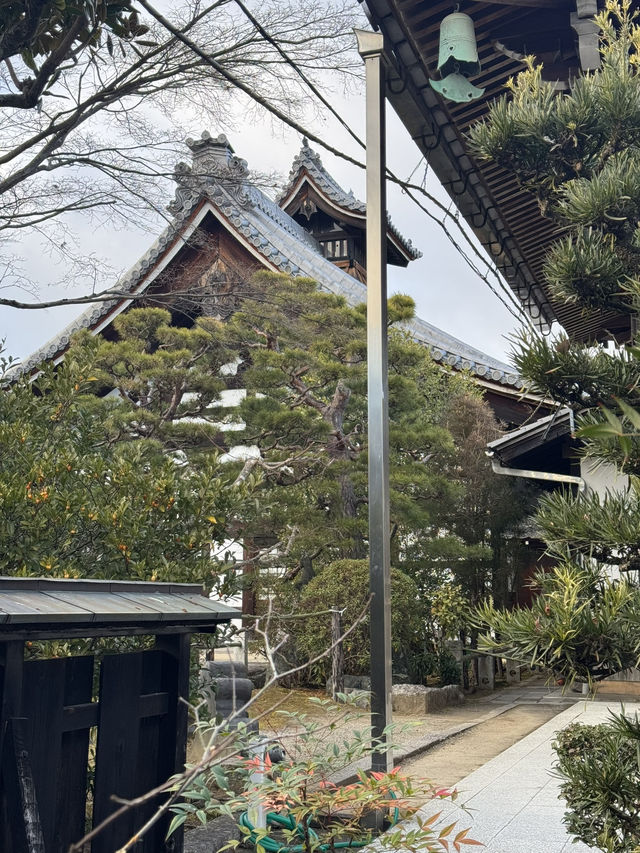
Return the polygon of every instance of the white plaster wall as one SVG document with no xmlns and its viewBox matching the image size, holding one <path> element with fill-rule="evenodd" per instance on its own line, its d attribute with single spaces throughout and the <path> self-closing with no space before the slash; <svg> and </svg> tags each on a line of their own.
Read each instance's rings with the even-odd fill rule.
<svg viewBox="0 0 640 853">
<path fill-rule="evenodd" d="M 580 463 L 580 473 L 589 492 L 595 492 L 599 497 L 604 497 L 607 491 L 613 493 L 626 491 L 630 485 L 628 475 L 620 474 L 616 467 L 609 463 L 604 463 L 589 457 L 584 457 Z"/>
</svg>

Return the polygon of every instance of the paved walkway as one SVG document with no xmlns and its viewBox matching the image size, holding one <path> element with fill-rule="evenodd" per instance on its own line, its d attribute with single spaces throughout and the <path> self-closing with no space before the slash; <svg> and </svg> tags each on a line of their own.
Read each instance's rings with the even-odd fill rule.
<svg viewBox="0 0 640 853">
<path fill-rule="evenodd" d="M 534 704 L 560 706 L 569 706 L 580 700 L 580 694 L 569 690 L 564 690 L 560 687 L 546 684 L 546 677 L 542 675 L 537 675 L 518 684 L 514 684 L 486 696 L 485 700 L 487 704 L 497 706 L 509 704 Z"/>
<path fill-rule="evenodd" d="M 460 792 L 459 801 L 472 811 L 468 814 L 456 804 L 447 802 L 430 803 L 419 812 L 427 816 L 439 810 L 443 812 L 439 822 L 443 825 L 457 819 L 460 828 L 471 826 L 469 836 L 486 844 L 483 849 L 485 853 L 594 853 L 593 849 L 579 843 L 573 843 L 562 822 L 564 804 L 558 797 L 558 781 L 550 773 L 555 756 L 550 745 L 556 732 L 573 722 L 598 723 L 607 720 L 610 709 L 619 711 L 620 703 L 599 701 L 579 700 L 523 739 L 460 781 L 456 787 Z M 640 705 L 628 703 L 624 707 L 629 713 L 640 711 Z M 531 701 L 533 697 L 530 687 L 526 689 Z M 536 701 L 553 701 L 542 697 Z M 510 690 L 510 703 L 515 698 Z"/>
</svg>

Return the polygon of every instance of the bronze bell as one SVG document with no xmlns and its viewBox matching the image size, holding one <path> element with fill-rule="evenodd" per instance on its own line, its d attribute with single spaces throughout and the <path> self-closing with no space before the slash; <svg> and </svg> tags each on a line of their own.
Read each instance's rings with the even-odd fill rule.
<svg viewBox="0 0 640 853">
<path fill-rule="evenodd" d="M 456 11 L 443 19 L 440 30 L 438 69 L 443 77 L 440 81 L 431 80 L 430 85 L 446 99 L 461 103 L 477 99 L 484 93 L 484 89 L 480 89 L 472 85 L 467 78 L 479 73 L 481 66 L 479 61 L 473 21 L 468 15 Z"/>
</svg>

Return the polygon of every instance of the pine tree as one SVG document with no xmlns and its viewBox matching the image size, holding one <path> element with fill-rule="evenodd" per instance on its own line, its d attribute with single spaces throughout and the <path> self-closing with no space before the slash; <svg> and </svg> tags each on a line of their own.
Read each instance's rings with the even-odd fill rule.
<svg viewBox="0 0 640 853">
<path fill-rule="evenodd" d="M 551 554 L 558 558 L 555 569 L 537 574 L 538 594 L 530 608 L 508 613 L 489 604 L 480 609 L 479 619 L 494 631 L 484 639 L 488 650 L 544 667 L 566 680 L 596 681 L 640 663 L 640 341 L 636 335 L 630 344 L 612 349 L 562 338 L 551 341 L 524 336 L 516 345 L 515 360 L 522 374 L 544 393 L 576 412 L 585 455 L 628 475 L 629 488 L 604 495 L 556 493 L 543 499 L 536 520 Z M 491 109 L 487 120 L 473 129 L 470 137 L 478 155 L 493 159 L 516 176 L 524 188 L 536 194 L 541 210 L 565 231 L 549 251 L 543 271 L 553 294 L 587 316 L 608 309 L 630 317 L 633 331 L 640 305 L 640 33 L 629 0 L 607 0 L 605 10 L 595 18 L 601 30 L 601 69 L 575 80 L 570 94 L 556 94 L 533 63 L 511 85 L 510 97 L 501 99 Z M 640 842 L 637 815 L 640 790 L 638 775 L 639 722 L 622 715 L 598 727 L 575 725 L 560 733 L 555 746 L 567 812 L 564 820 L 572 833 L 586 844 L 611 853 L 633 853 Z"/>
<path fill-rule="evenodd" d="M 271 533 L 283 546 L 276 557 L 279 565 L 287 569 L 289 579 L 308 571 L 311 558 L 323 565 L 337 559 L 360 559 L 367 555 L 366 322 L 364 307 L 350 308 L 341 297 L 321 292 L 315 282 L 264 273 L 249 284 L 237 310 L 225 326 L 226 345 L 244 360 L 239 370 L 248 393 L 236 412 L 245 429 L 233 436 L 261 452 L 246 463 L 262 469 L 269 513 L 255 519 L 256 534 Z M 390 304 L 389 355 L 390 383 L 390 465 L 393 562 L 401 568 L 403 550 L 408 538 L 432 534 L 461 488 L 448 476 L 454 447 L 450 432 L 441 424 L 447 401 L 465 392 L 466 380 L 447 377 L 431 359 L 427 351 L 396 326 L 399 321 L 413 316 L 413 302 L 405 297 L 392 297 Z"/>
<path fill-rule="evenodd" d="M 617 465 L 630 479 L 629 490 L 599 497 L 556 493 L 542 501 L 537 523 L 558 565 L 554 572 L 537 577 L 541 593 L 530 610 L 505 613 L 488 606 L 482 614 L 501 639 L 494 647 L 510 656 L 548 667 L 563 678 L 597 680 L 636 664 L 640 655 L 638 569 L 640 565 L 640 414 L 640 351 L 636 343 L 614 350 L 561 338 L 553 340 L 524 336 L 516 343 L 515 361 L 522 374 L 540 391 L 580 413 L 578 422 L 586 456 Z M 535 194 L 542 212 L 565 230 L 547 254 L 544 273 L 554 296 L 588 315 L 608 308 L 636 317 L 640 301 L 640 31 L 627 3 L 610 0 L 596 20 L 602 31 L 602 68 L 576 80 L 570 94 L 557 94 L 551 84 L 542 81 L 540 68 L 529 61 L 528 68 L 510 84 L 510 94 L 495 103 L 487 120 L 472 128 L 471 141 L 478 155 L 492 159 L 517 177 L 524 189 Z"/>
<path fill-rule="evenodd" d="M 138 308 L 117 316 L 112 325 L 110 339 L 95 339 L 86 331 L 74 338 L 76 347 L 83 346 L 94 353 L 96 376 L 93 392 L 98 399 L 108 394 L 122 403 L 110 409 L 108 424 L 113 442 L 131 438 L 147 438 L 159 442 L 166 450 L 194 452 L 198 449 L 214 451 L 220 447 L 220 419 L 219 394 L 228 387 L 220 371 L 236 357 L 224 345 L 220 322 L 214 318 L 202 317 L 190 328 L 173 325 L 170 311 L 158 308 Z"/>
<path fill-rule="evenodd" d="M 106 394 L 120 405 L 111 405 L 104 423 L 112 442 L 149 438 L 195 464 L 212 452 L 232 452 L 228 463 L 242 482 L 253 470 L 264 479 L 257 510 L 242 520 L 243 538 L 267 543 L 267 553 L 277 544 L 276 562 L 292 577 L 309 574 L 314 558 L 322 565 L 337 559 L 367 556 L 366 339 L 366 307 L 350 308 L 342 298 L 321 291 L 315 282 L 265 273 L 243 283 L 234 295 L 234 310 L 225 322 L 201 315 L 188 327 L 176 327 L 168 310 L 137 307 L 116 318 L 108 339 L 95 339 L 86 333 L 77 337 L 75 346 L 95 352 L 95 404 Z M 483 489 L 480 473 L 488 467 L 483 455 L 478 463 L 476 446 L 499 429 L 490 411 L 466 377 L 447 375 L 398 324 L 413 317 L 414 303 L 405 296 L 393 296 L 389 304 L 391 492 L 393 561 L 417 577 L 438 567 L 481 558 L 487 568 L 493 559 L 490 540 L 496 521 L 486 522 L 504 489 Z M 222 406 L 225 394 L 232 394 L 238 406 Z M 514 506 L 512 486 L 504 503 Z M 464 498 L 474 492 L 475 510 Z M 477 523 L 469 523 L 473 511 Z"/>
<path fill-rule="evenodd" d="M 262 545 L 254 564 L 280 569 L 280 579 L 262 575 L 285 613 L 297 609 L 313 574 L 338 561 L 360 560 L 368 556 L 367 530 L 366 307 L 350 308 L 342 298 L 322 292 L 314 282 L 263 273 L 243 288 L 237 309 L 224 328 L 226 345 L 243 359 L 238 371 L 248 392 L 236 414 L 244 429 L 232 435 L 257 451 L 245 463 L 245 469 L 260 468 L 264 478 L 257 514 L 246 519 L 245 534 Z M 416 601 L 423 627 L 407 657 L 422 656 L 432 645 L 427 639 L 431 595 L 444 581 L 463 576 L 468 582 L 464 589 L 476 602 L 487 589 L 495 589 L 514 565 L 506 555 L 509 535 L 526 512 L 526 502 L 514 498 L 519 487 L 510 483 L 488 490 L 479 485 L 489 466 L 485 456 L 473 453 L 481 437 L 499 432 L 493 416 L 467 377 L 447 374 L 399 325 L 413 316 L 414 304 L 407 296 L 393 296 L 389 302 L 389 400 L 391 539 L 392 565 L 416 582 L 420 598 Z M 284 630 L 295 636 L 295 626 L 286 625 Z"/>
</svg>

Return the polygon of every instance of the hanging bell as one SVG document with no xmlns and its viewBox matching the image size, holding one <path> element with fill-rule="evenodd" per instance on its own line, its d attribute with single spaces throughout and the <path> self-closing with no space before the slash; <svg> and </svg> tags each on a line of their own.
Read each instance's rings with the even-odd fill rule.
<svg viewBox="0 0 640 853">
<path fill-rule="evenodd" d="M 441 81 L 430 80 L 431 86 L 447 99 L 460 103 L 477 99 L 484 93 L 484 89 L 480 89 L 472 85 L 467 78 L 478 74 L 481 67 L 478 55 L 473 21 L 467 14 L 455 12 L 443 18 L 441 23 L 438 68 L 442 77 Z"/>
</svg>

